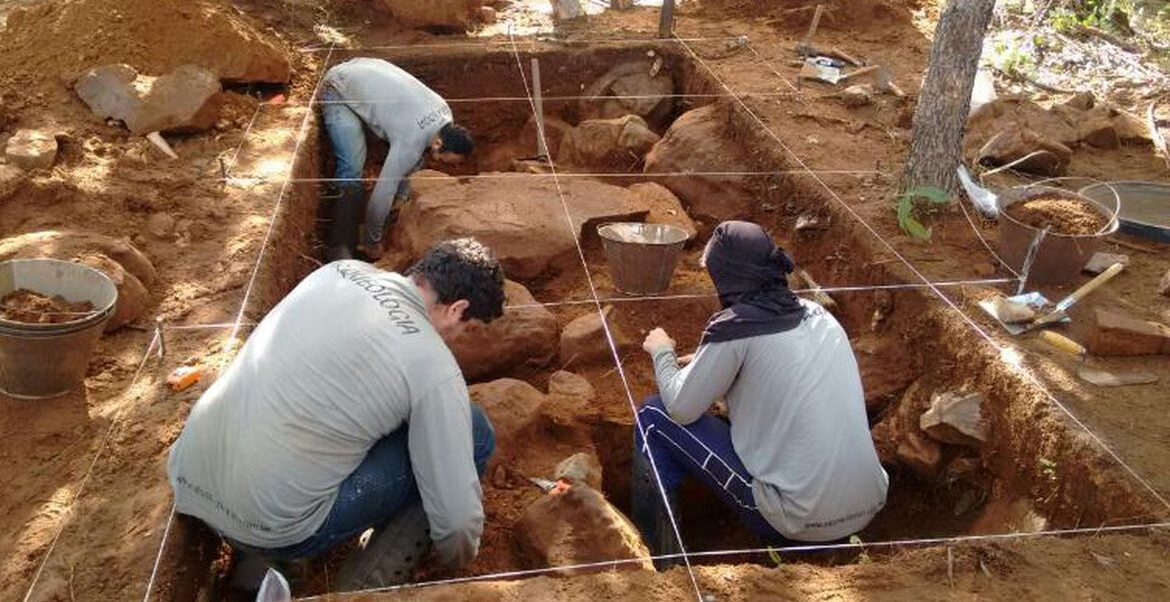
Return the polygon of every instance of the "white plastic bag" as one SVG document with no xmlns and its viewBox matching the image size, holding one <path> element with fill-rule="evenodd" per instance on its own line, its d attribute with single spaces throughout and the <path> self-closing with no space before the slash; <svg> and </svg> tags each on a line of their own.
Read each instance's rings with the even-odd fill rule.
<svg viewBox="0 0 1170 602">
<path fill-rule="evenodd" d="M 256 602 L 291 602 L 292 598 L 290 586 L 285 578 L 276 570 L 269 568 L 260 587 L 256 598 Z"/>
</svg>

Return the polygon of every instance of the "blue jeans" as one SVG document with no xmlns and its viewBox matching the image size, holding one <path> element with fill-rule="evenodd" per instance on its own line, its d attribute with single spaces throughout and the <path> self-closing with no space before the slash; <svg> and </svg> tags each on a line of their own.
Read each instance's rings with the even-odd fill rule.
<svg viewBox="0 0 1170 602">
<path fill-rule="evenodd" d="M 317 555 L 389 519 L 412 504 L 419 503 L 420 496 L 411 465 L 407 443 L 408 425 L 404 425 L 375 444 L 355 471 L 341 483 L 338 496 L 324 522 L 312 536 L 300 543 L 282 548 L 258 550 L 263 556 L 276 560 L 289 560 Z M 478 405 L 472 403 L 473 447 L 477 472 L 482 476 L 495 445 L 494 431 L 487 417 Z"/>
<path fill-rule="evenodd" d="M 782 535 L 761 515 L 756 506 L 752 489 L 753 478 L 735 452 L 732 443 L 729 423 L 707 413 L 691 424 L 681 426 L 669 416 L 659 395 L 653 395 L 647 399 L 637 414 L 648 440 L 644 442 L 640 431 L 635 427 L 635 451 L 650 454 L 662 484 L 668 495 L 674 493 L 687 475 L 693 477 L 718 494 L 721 500 L 734 511 L 745 526 L 767 543 L 774 545 L 784 545 L 791 543 Z M 661 501 L 661 496 L 654 484 L 635 483 L 634 496 L 650 496 Z"/>
</svg>

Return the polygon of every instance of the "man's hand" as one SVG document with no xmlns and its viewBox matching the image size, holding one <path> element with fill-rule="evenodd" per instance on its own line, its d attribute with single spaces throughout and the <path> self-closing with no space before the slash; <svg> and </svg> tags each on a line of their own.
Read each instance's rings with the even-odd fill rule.
<svg viewBox="0 0 1170 602">
<path fill-rule="evenodd" d="M 677 358 L 677 361 L 680 366 L 685 366 L 693 362 L 695 356 L 694 352 Z"/>
<path fill-rule="evenodd" d="M 642 346 L 644 350 L 652 355 L 664 349 L 673 349 L 675 346 L 675 341 L 667 334 L 665 330 L 659 327 L 650 331 L 644 341 Z"/>
</svg>

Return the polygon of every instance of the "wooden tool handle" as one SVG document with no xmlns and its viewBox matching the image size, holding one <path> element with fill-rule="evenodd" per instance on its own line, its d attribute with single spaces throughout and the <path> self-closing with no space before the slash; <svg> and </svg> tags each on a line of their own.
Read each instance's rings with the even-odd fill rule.
<svg viewBox="0 0 1170 602">
<path fill-rule="evenodd" d="M 1124 269 L 1124 264 L 1119 263 L 1115 263 L 1103 272 L 1076 290 L 1058 303 L 1057 310 L 1065 310 L 1107 282 Z"/>
<path fill-rule="evenodd" d="M 861 68 L 851 72 L 841 77 L 839 81 L 845 81 L 877 71 L 880 67 L 876 65 L 872 65 L 870 66 Z"/>
<path fill-rule="evenodd" d="M 824 4 L 818 4 L 815 9 L 814 15 L 808 31 L 805 37 L 805 41 L 810 41 L 815 36 L 823 13 L 825 9 Z"/>
<path fill-rule="evenodd" d="M 1072 339 L 1051 331 L 1043 330 L 1038 335 L 1041 339 L 1058 349 L 1065 352 L 1076 355 L 1083 355 L 1087 352 L 1084 347 Z"/>
</svg>

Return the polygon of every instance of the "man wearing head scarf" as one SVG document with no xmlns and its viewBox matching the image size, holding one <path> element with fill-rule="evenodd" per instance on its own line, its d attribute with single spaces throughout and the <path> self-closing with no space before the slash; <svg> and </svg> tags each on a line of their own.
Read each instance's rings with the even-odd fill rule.
<svg viewBox="0 0 1170 602">
<path fill-rule="evenodd" d="M 647 399 L 638 414 L 634 461 L 634 519 L 655 554 L 678 552 L 670 515 L 655 484 L 655 470 L 673 508 L 676 489 L 686 475 L 697 479 L 715 491 L 748 528 L 772 546 L 796 542 L 826 542 L 844 539 L 865 527 L 885 503 L 889 479 L 880 464 L 869 431 L 859 370 L 845 331 L 834 317 L 814 302 L 800 299 L 788 288 L 786 275 L 795 268 L 791 258 L 756 224 L 731 220 L 717 226 L 702 258 L 718 293 L 722 307 L 708 322 L 693 360 L 682 367 L 675 353 L 675 342 L 659 327 L 650 332 L 642 345 L 653 359 L 659 394 Z M 727 403 L 727 422 L 706 412 L 720 397 Z"/>
</svg>

